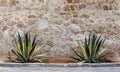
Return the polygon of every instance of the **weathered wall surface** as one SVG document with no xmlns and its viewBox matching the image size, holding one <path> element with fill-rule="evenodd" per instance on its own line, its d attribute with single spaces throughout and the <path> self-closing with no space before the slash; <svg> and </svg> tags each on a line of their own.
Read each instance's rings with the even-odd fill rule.
<svg viewBox="0 0 120 72">
<path fill-rule="evenodd" d="M 46 46 L 44 47 L 42 52 L 47 54 L 51 56 L 61 55 L 63 56 L 67 56 L 71 54 L 73 52 L 69 49 L 72 48 L 77 48 L 77 45 L 76 40 L 84 40 L 85 35 L 89 35 L 87 34 L 92 33 L 102 34 L 106 39 L 106 41 L 104 47 L 108 48 L 119 49 L 120 47 L 120 37 L 120 0 L 0 0 L 0 52 L 1 56 L 2 56 L 8 52 L 6 51 L 13 47 L 12 44 L 13 36 L 16 36 L 17 32 L 19 32 L 22 34 L 29 31 L 33 34 L 37 34 L 38 35 L 38 39 L 45 38 L 47 42 Z M 119 53 L 120 50 L 115 50 Z"/>
</svg>

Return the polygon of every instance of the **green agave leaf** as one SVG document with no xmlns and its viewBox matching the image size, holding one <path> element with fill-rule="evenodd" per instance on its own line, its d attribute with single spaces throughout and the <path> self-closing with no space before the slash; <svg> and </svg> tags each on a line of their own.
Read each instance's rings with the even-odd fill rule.
<svg viewBox="0 0 120 72">
<path fill-rule="evenodd" d="M 80 58 L 70 57 L 71 58 L 78 61 L 82 61 Z"/>
<path fill-rule="evenodd" d="M 30 32 L 28 35 L 29 36 L 28 39 L 28 49 L 29 47 L 28 51 L 28 55 L 29 55 L 31 50 L 32 50 L 32 44 L 30 36 Z"/>
<path fill-rule="evenodd" d="M 18 39 L 17 41 L 14 37 L 14 48 L 15 46 L 14 51 L 12 48 L 11 52 L 15 55 L 16 55 L 17 58 L 13 61 L 18 62 L 27 62 L 36 61 L 36 58 L 41 56 L 39 55 L 37 55 L 37 53 L 45 44 L 40 45 L 37 49 L 36 45 L 37 47 L 36 36 L 37 38 L 36 34 L 32 40 L 31 42 L 30 33 L 26 33 L 24 34 L 24 38 L 21 37 L 19 33 L 18 34 Z M 10 60 L 10 57 L 9 58 Z"/>
<path fill-rule="evenodd" d="M 101 37 L 100 35 L 98 39 L 96 39 L 96 43 L 94 53 L 94 55 L 96 55 L 98 47 L 99 42 L 100 42 Z"/>
<path fill-rule="evenodd" d="M 11 52 L 17 56 L 18 57 L 20 57 L 16 52 L 15 50 L 11 49 Z"/>
<path fill-rule="evenodd" d="M 38 48 L 34 48 L 36 49 L 32 52 L 32 56 L 33 56 L 38 53 L 39 50 L 44 47 L 45 44 L 40 45 Z"/>
<path fill-rule="evenodd" d="M 85 58 L 86 60 L 87 58 L 87 54 L 84 47 L 83 47 L 79 41 L 77 41 L 80 49 L 81 50 L 83 55 Z"/>
<path fill-rule="evenodd" d="M 36 47 L 37 43 L 35 42 L 37 37 L 37 35 L 35 35 L 33 39 L 32 45 L 31 49 L 32 48 L 29 53 L 29 56 L 33 53 Z"/>
<path fill-rule="evenodd" d="M 88 45 L 89 49 L 90 57 L 92 56 L 92 40 L 90 38 L 89 47 Z"/>
<path fill-rule="evenodd" d="M 28 39 L 30 43 L 31 41 L 30 33 L 28 33 L 29 38 L 28 36 Z"/>
<path fill-rule="evenodd" d="M 96 43 L 96 38 L 95 33 L 92 38 L 92 55 L 91 56 L 95 55 L 94 54 L 95 47 Z"/>
<path fill-rule="evenodd" d="M 22 59 L 20 60 L 26 62 L 27 59 L 25 58 L 24 57 L 22 54 L 18 53 L 18 54 L 20 57 L 18 58 Z"/>
<path fill-rule="evenodd" d="M 90 55 L 88 44 L 86 36 L 85 39 L 85 50 L 88 58 Z"/>
<path fill-rule="evenodd" d="M 106 39 L 103 39 L 103 42 L 100 44 L 103 45 Z"/>
<path fill-rule="evenodd" d="M 19 58 L 23 59 L 25 62 L 25 58 L 18 52 L 12 49 L 10 50 Z"/>
<path fill-rule="evenodd" d="M 37 36 L 38 35 L 35 35 L 32 43 L 32 46 L 34 46 L 34 45 L 36 42 L 35 43 Z"/>
<path fill-rule="evenodd" d="M 72 51 L 81 59 L 79 60 L 84 60 L 84 57 L 83 57 L 77 53 L 73 48 Z"/>
<path fill-rule="evenodd" d="M 19 48 L 17 47 L 19 47 L 17 42 L 14 36 L 14 43 L 13 41 L 14 48 L 15 50 L 19 50 Z"/>
<path fill-rule="evenodd" d="M 102 42 L 102 40 L 101 40 L 98 45 L 96 52 L 97 54 L 100 49 Z"/>
<path fill-rule="evenodd" d="M 82 51 L 83 56 L 79 55 L 76 51 L 73 50 L 74 53 L 78 56 L 79 56 L 79 59 L 76 59 L 76 60 L 84 60 L 85 62 L 89 62 L 90 63 L 104 62 L 105 61 L 105 58 L 104 58 L 100 56 L 100 53 L 102 53 L 100 52 L 100 49 L 104 42 L 105 42 L 105 39 L 101 39 L 101 35 L 98 37 L 94 34 L 92 35 L 92 37 L 90 36 L 90 33 L 88 39 L 85 37 L 85 43 L 84 43 L 84 47 L 81 45 L 81 43 L 78 41 L 78 44 L 81 51 Z M 82 58 L 81 58 L 82 57 Z M 75 58 L 74 59 L 75 59 Z"/>
<path fill-rule="evenodd" d="M 31 51 L 30 51 L 29 55 L 30 57 L 33 53 L 36 47 L 37 43 L 35 43 L 32 47 Z"/>
<path fill-rule="evenodd" d="M 26 33 L 25 36 L 25 44 L 26 48 L 25 55 L 27 59 L 28 57 L 28 49 L 29 51 L 28 46 L 29 43 L 28 40 L 29 42 L 28 37 L 28 33 Z"/>
<path fill-rule="evenodd" d="M 25 59 L 26 57 L 25 53 L 26 55 L 26 51 L 25 40 L 22 39 L 22 43 L 23 47 L 22 45 L 23 50 L 23 54 L 22 54 L 24 57 Z"/>
<path fill-rule="evenodd" d="M 22 55 L 23 53 L 22 43 L 22 39 L 19 33 L 18 34 L 18 42 L 20 47 L 20 51 Z"/>
</svg>

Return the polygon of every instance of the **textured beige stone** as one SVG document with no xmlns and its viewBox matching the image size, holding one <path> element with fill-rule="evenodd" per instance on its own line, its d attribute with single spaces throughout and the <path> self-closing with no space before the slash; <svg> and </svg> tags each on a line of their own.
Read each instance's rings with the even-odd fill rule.
<svg viewBox="0 0 120 72">
<path fill-rule="evenodd" d="M 74 3 L 79 3 L 81 1 L 79 0 L 74 0 Z"/>
<path fill-rule="evenodd" d="M 77 11 L 78 10 L 78 6 L 76 5 L 70 5 L 71 12 L 72 11 Z"/>
<path fill-rule="evenodd" d="M 104 7 L 103 5 L 103 9 L 106 10 L 112 10 L 112 7 L 110 6 L 105 5 Z"/>
<path fill-rule="evenodd" d="M 7 7 L 7 0 L 0 0 L 0 7 Z"/>
<path fill-rule="evenodd" d="M 8 8 L 6 7 L 0 7 L 0 13 L 5 12 L 9 11 L 8 10 Z"/>
<path fill-rule="evenodd" d="M 69 5 L 67 5 L 64 7 L 64 11 L 70 11 L 70 9 Z"/>
<path fill-rule="evenodd" d="M 75 33 L 75 34 L 80 32 L 81 28 L 80 30 L 80 27 L 74 24 L 71 24 L 70 26 L 73 33 Z"/>
<path fill-rule="evenodd" d="M 25 25 L 21 22 L 18 22 L 17 27 L 19 28 L 21 28 Z"/>
<path fill-rule="evenodd" d="M 42 42 L 45 37 L 46 41 L 46 46 L 42 49 L 41 53 L 45 53 L 49 56 L 55 56 L 57 55 L 68 56 L 73 54 L 70 48 L 76 48 L 76 50 L 78 46 L 76 40 L 80 40 L 83 44 L 85 36 L 87 36 L 91 33 L 95 33 L 99 35 L 101 34 L 106 40 L 104 47 L 109 49 L 110 46 L 112 50 L 113 50 L 117 48 L 119 50 L 115 50 L 113 55 L 116 56 L 114 59 L 119 58 L 120 51 L 118 47 L 119 47 L 120 43 L 120 10 L 119 12 L 120 6 L 120 1 L 118 0 L 0 0 L 0 48 L 1 46 L 0 51 L 2 51 L 2 55 L 6 54 L 9 49 L 13 47 L 12 43 L 13 37 L 14 36 L 16 37 L 18 32 L 22 35 L 22 37 L 25 32 L 31 32 L 32 35 L 36 34 L 38 35 L 38 39 Z M 112 56 L 110 55 L 111 56 L 106 56 L 108 57 Z"/>
<path fill-rule="evenodd" d="M 52 41 L 48 41 L 47 45 L 48 44 L 50 46 L 54 46 L 54 43 Z"/>
<path fill-rule="evenodd" d="M 68 3 L 72 3 L 74 1 L 72 0 L 67 0 Z"/>
<path fill-rule="evenodd" d="M 6 31 L 8 28 L 9 27 L 5 26 L 2 28 L 2 32 Z"/>
<path fill-rule="evenodd" d="M 20 2 L 16 0 L 10 0 L 10 4 L 9 2 L 10 6 L 14 6 Z"/>
<path fill-rule="evenodd" d="M 79 9 L 83 9 L 86 8 L 86 5 L 84 4 L 80 4 L 79 7 Z"/>
</svg>

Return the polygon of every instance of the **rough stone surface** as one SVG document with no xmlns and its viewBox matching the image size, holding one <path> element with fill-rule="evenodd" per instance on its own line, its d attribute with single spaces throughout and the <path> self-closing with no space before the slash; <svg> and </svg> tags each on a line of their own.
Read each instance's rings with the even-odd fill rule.
<svg viewBox="0 0 120 72">
<path fill-rule="evenodd" d="M 105 48 L 111 49 L 115 52 L 112 53 L 117 53 L 119 57 L 120 55 L 120 7 L 120 0 L 0 0 L 0 55 L 3 56 L 6 54 L 9 49 L 13 47 L 12 43 L 13 37 L 14 35 L 15 37 L 18 32 L 23 35 L 24 33 L 29 31 L 32 34 L 37 34 L 38 36 L 38 40 L 42 39 L 40 38 L 45 38 L 47 43 L 46 42 L 47 45 L 42 49 L 41 53 L 45 53 L 49 56 L 58 56 L 56 55 L 68 56 L 72 54 L 70 48 L 77 48 L 76 40 L 81 40 L 83 41 L 85 36 L 91 33 L 93 33 L 102 34 L 106 39 L 106 41 L 104 45 Z"/>
</svg>

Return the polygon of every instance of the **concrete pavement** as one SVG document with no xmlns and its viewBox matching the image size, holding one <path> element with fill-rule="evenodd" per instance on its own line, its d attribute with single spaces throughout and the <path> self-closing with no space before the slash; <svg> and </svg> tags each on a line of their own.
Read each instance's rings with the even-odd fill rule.
<svg viewBox="0 0 120 72">
<path fill-rule="evenodd" d="M 66 63 L 68 64 L 62 63 L 7 63 L 1 62 L 0 65 L 0 72 L 120 72 L 120 63 Z"/>
<path fill-rule="evenodd" d="M 0 72 L 120 72 L 120 67 L 0 67 Z"/>
</svg>

